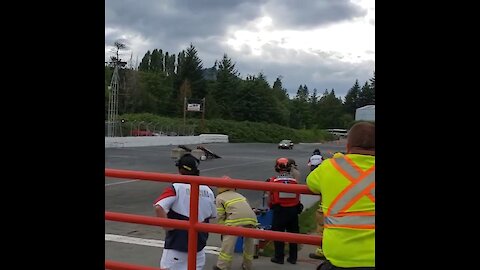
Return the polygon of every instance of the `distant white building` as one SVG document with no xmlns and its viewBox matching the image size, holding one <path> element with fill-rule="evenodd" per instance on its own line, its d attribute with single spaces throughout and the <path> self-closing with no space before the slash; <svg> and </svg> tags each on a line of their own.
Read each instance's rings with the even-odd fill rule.
<svg viewBox="0 0 480 270">
<path fill-rule="evenodd" d="M 361 107 L 356 109 L 355 120 L 375 121 L 375 105 L 367 105 L 363 107 Z"/>
</svg>

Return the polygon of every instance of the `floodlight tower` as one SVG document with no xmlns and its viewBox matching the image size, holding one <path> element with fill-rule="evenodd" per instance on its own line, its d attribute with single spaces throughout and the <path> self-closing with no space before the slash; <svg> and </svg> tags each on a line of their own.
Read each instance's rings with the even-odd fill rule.
<svg viewBox="0 0 480 270">
<path fill-rule="evenodd" d="M 109 99 L 109 104 L 107 118 L 107 127 L 108 125 L 107 136 L 110 137 L 115 137 L 117 134 L 118 104 L 119 72 L 119 68 L 123 67 L 128 63 L 120 61 L 119 54 L 119 50 L 126 48 L 125 44 L 118 41 L 114 44 L 116 48 L 116 57 L 112 57 L 110 62 L 114 67 L 113 75 L 110 84 L 108 88 L 110 92 Z"/>
<path fill-rule="evenodd" d="M 108 127 L 107 136 L 110 137 L 115 137 L 116 135 L 116 126 L 118 115 L 118 83 L 119 79 L 118 74 L 118 64 L 114 62 L 114 70 L 110 85 L 108 88 L 110 92 L 109 98 L 108 117 L 107 123 Z"/>
</svg>

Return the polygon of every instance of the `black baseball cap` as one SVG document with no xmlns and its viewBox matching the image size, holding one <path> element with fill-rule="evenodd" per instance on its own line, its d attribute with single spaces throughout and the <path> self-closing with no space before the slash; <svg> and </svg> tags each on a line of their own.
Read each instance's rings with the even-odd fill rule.
<svg viewBox="0 0 480 270">
<path fill-rule="evenodd" d="M 182 156 L 177 160 L 175 165 L 180 168 L 182 168 L 188 171 L 193 172 L 197 172 L 198 170 L 198 166 L 200 161 L 192 155 L 188 153 Z"/>
</svg>

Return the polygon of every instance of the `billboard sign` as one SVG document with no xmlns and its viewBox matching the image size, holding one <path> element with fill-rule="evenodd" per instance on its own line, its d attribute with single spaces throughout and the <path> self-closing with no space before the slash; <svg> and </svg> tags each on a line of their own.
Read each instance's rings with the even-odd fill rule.
<svg viewBox="0 0 480 270">
<path fill-rule="evenodd" d="M 188 104 L 187 107 L 187 111 L 201 111 L 201 104 L 191 103 L 193 104 Z"/>
</svg>

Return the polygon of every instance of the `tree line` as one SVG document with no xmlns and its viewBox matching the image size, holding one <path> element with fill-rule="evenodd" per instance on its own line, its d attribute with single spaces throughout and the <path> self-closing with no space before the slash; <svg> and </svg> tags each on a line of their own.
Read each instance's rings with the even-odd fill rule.
<svg viewBox="0 0 480 270">
<path fill-rule="evenodd" d="M 281 77 L 277 78 L 271 87 L 264 74 L 248 75 L 242 79 L 231 58 L 226 54 L 210 68 L 204 68 L 195 47 L 191 45 L 176 55 L 159 49 L 147 51 L 137 67 L 130 66 L 119 70 L 120 81 L 119 98 L 119 114 L 134 113 L 149 113 L 169 117 L 183 117 L 183 104 L 185 96 L 188 100 L 200 100 L 205 98 L 206 102 L 205 118 L 210 119 L 275 123 L 283 126 L 300 129 L 346 128 L 354 119 L 355 109 L 363 106 L 375 104 L 375 75 L 361 86 L 357 79 L 346 95 L 344 100 L 336 96 L 334 89 L 325 89 L 321 95 L 315 87 L 312 91 L 305 85 L 299 86 L 295 97 L 290 97 L 282 84 Z M 108 63 L 105 67 L 105 119 L 107 115 L 109 93 L 108 87 L 113 73 L 113 65 Z M 189 112 L 188 117 L 200 118 L 200 114 Z"/>
</svg>

